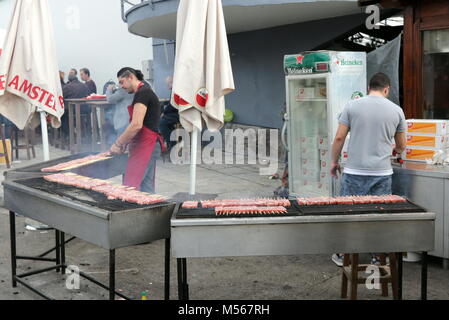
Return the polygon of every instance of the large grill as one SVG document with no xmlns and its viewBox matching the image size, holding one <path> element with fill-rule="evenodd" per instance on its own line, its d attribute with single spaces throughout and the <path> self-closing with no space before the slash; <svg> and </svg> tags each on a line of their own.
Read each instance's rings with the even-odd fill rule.
<svg viewBox="0 0 449 320">
<path fill-rule="evenodd" d="M 169 297 L 169 254 L 170 220 L 175 204 L 170 201 L 163 202 L 151 205 L 143 205 L 117 200 L 110 200 L 103 194 L 93 191 L 55 183 L 42 178 L 49 173 L 41 172 L 41 169 L 72 160 L 84 157 L 93 153 L 81 153 L 14 170 L 8 171 L 4 183 L 4 205 L 10 212 L 11 244 L 11 251 L 13 275 L 13 286 L 18 281 L 45 298 L 49 297 L 22 279 L 24 277 L 60 268 L 62 273 L 65 273 L 65 242 L 64 237 L 66 233 L 83 240 L 109 250 L 109 287 L 100 283 L 88 275 L 80 272 L 80 275 L 102 287 L 109 290 L 110 299 L 114 299 L 115 294 L 126 298 L 124 295 L 115 291 L 115 249 L 153 241 L 166 238 L 165 267 L 165 298 Z M 15 213 L 41 222 L 55 228 L 56 234 L 56 247 L 48 252 L 56 250 L 56 259 L 20 256 L 16 254 Z M 127 160 L 127 155 L 120 155 L 112 158 L 87 165 L 69 171 L 85 176 L 102 179 L 107 179 L 123 174 Z M 18 259 L 29 260 L 56 261 L 56 266 L 16 275 L 16 264 Z"/>
<path fill-rule="evenodd" d="M 21 180 L 15 181 L 19 184 L 38 190 L 46 192 L 68 199 L 72 200 L 94 207 L 104 210 L 113 212 L 137 209 L 149 209 L 163 205 L 168 205 L 170 202 L 162 202 L 151 205 L 141 205 L 134 203 L 117 200 L 109 200 L 104 194 L 90 190 L 82 189 L 72 186 L 64 185 L 48 181 L 42 178 L 32 178 L 30 179 Z"/>
<path fill-rule="evenodd" d="M 203 208 L 199 203 L 199 207 L 194 209 L 179 209 L 175 217 L 179 219 L 196 218 L 235 218 L 256 217 L 307 216 L 325 216 L 329 215 L 333 216 L 340 215 L 353 215 L 383 213 L 404 213 L 425 212 L 426 210 L 409 201 L 402 203 L 367 204 L 341 205 L 313 205 L 309 206 L 299 205 L 296 200 L 291 200 L 291 206 L 287 207 L 286 206 L 287 212 L 283 214 L 268 213 L 266 214 L 239 214 L 217 215 L 216 216 L 214 208 Z"/>
</svg>

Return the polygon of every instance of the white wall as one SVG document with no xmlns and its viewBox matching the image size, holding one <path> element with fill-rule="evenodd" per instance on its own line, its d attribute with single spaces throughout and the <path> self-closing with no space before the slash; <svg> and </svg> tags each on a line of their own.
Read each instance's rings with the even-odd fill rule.
<svg viewBox="0 0 449 320">
<path fill-rule="evenodd" d="M 78 69 L 85 67 L 91 70 L 91 75 L 97 86 L 98 92 L 101 93 L 104 83 L 110 79 L 116 80 L 116 73 L 122 66 L 130 66 L 141 70 L 141 60 L 152 59 L 152 40 L 136 36 L 128 32 L 126 23 L 121 20 L 120 0 L 48 0 L 53 14 L 53 21 L 59 66 L 67 75 L 70 68 Z M 0 0 L 0 28 L 7 28 L 12 10 L 13 0 Z"/>
</svg>

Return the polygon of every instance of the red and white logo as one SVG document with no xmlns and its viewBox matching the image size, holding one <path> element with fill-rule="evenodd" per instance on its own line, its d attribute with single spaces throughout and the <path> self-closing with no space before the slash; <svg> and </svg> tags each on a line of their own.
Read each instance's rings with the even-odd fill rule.
<svg viewBox="0 0 449 320">
<path fill-rule="evenodd" d="M 409 154 L 413 151 L 411 149 L 406 149 L 406 154 Z"/>
<path fill-rule="evenodd" d="M 205 107 L 208 100 L 209 94 L 208 96 L 208 91 L 206 88 L 203 88 L 199 89 L 195 96 L 196 102 L 199 106 L 204 108 Z"/>
<path fill-rule="evenodd" d="M 412 128 L 413 127 L 413 123 L 407 123 L 408 128 Z"/>
<path fill-rule="evenodd" d="M 177 94 L 175 93 L 173 97 L 174 99 L 175 104 L 179 106 L 184 106 L 189 105 L 189 103 L 183 99 Z"/>
<path fill-rule="evenodd" d="M 304 56 L 296 56 L 296 59 L 298 64 L 302 64 L 303 62 L 303 60 Z"/>
</svg>

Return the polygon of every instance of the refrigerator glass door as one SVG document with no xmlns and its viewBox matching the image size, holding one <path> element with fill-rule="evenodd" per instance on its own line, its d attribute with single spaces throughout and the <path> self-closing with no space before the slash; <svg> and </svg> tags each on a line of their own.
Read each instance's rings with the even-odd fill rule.
<svg viewBox="0 0 449 320">
<path fill-rule="evenodd" d="M 309 76 L 287 76 L 287 93 L 289 120 L 288 134 L 289 142 L 289 182 L 290 194 L 294 196 L 306 197 L 319 196 L 327 196 L 331 194 L 331 180 L 329 172 L 329 164 L 328 109 L 328 79 L 327 75 L 313 75 Z"/>
</svg>

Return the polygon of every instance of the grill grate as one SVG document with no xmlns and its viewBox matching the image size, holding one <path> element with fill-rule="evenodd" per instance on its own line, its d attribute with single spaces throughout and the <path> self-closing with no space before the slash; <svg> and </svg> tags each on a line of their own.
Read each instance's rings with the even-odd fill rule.
<svg viewBox="0 0 449 320">
<path fill-rule="evenodd" d="M 119 200 L 110 200 L 104 195 L 95 191 L 82 189 L 75 187 L 56 183 L 48 181 L 42 178 L 31 178 L 33 179 L 19 180 L 15 181 L 16 183 L 35 189 L 73 200 L 101 209 L 113 212 L 136 209 L 153 208 L 169 204 L 168 202 L 162 202 L 151 205 L 141 205 L 134 203 L 126 202 Z"/>
<path fill-rule="evenodd" d="M 195 209 L 186 209 L 180 208 L 175 218 L 183 219 L 188 218 L 236 218 L 259 217 L 276 217 L 291 216 L 342 215 L 370 214 L 377 213 L 402 213 L 425 212 L 427 211 L 411 202 L 401 203 L 379 204 L 367 204 L 345 205 L 325 205 L 301 206 L 297 204 L 296 200 L 291 200 L 291 206 L 286 208 L 288 213 L 282 214 L 246 214 L 216 215 L 214 209 L 215 208 L 202 208 L 200 202 L 198 205 L 199 207 Z"/>
</svg>

